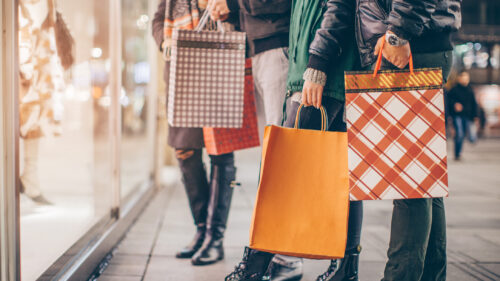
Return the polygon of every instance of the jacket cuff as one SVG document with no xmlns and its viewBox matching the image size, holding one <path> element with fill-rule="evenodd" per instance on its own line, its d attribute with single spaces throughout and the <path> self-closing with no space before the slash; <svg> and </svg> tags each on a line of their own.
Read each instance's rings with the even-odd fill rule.
<svg viewBox="0 0 500 281">
<path fill-rule="evenodd" d="M 303 79 L 306 81 L 309 81 L 313 83 L 320 84 L 321 86 L 325 86 L 327 81 L 327 76 L 325 72 L 310 68 L 307 68 L 303 75 Z"/>
<path fill-rule="evenodd" d="M 388 28 L 388 30 L 392 32 L 397 36 L 402 39 L 407 40 L 409 41 L 411 38 L 412 37 L 411 34 L 410 34 L 401 28 L 397 27 L 393 25 L 389 25 Z"/>
<path fill-rule="evenodd" d="M 310 54 L 309 59 L 309 61 L 307 67 L 310 68 L 318 70 L 325 73 L 327 72 L 329 64 L 328 60 L 325 59 L 319 56 L 314 54 Z"/>
<path fill-rule="evenodd" d="M 226 0 L 227 5 L 231 13 L 236 12 L 239 10 L 239 5 L 238 0 Z"/>
</svg>

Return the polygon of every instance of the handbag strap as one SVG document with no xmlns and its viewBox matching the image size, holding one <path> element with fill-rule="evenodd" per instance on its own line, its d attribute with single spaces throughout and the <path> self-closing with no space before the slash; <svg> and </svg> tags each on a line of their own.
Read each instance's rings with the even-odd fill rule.
<svg viewBox="0 0 500 281">
<path fill-rule="evenodd" d="M 382 40 L 382 41 L 376 64 L 373 75 L 373 77 L 375 77 L 380 69 L 383 55 L 383 49 L 385 45 L 385 40 Z M 409 65 L 410 73 L 414 75 L 413 59 L 411 51 L 410 50 Z"/>
<path fill-rule="evenodd" d="M 211 5 L 211 3 L 209 3 L 206 8 L 202 16 L 199 21 L 198 25 L 196 26 L 195 31 L 199 32 L 203 30 L 207 24 L 210 17 L 210 13 L 209 12 Z M 225 32 L 225 29 L 221 21 L 219 19 L 217 22 L 217 29 L 222 32 Z"/>
<path fill-rule="evenodd" d="M 328 127 L 328 122 L 326 110 L 322 105 L 319 109 L 321 113 L 321 130 L 323 131 L 327 131 Z M 300 127 L 300 122 L 301 112 L 304 107 L 304 104 L 301 104 L 298 109 L 297 112 L 294 128 L 297 129 L 301 128 Z"/>
</svg>

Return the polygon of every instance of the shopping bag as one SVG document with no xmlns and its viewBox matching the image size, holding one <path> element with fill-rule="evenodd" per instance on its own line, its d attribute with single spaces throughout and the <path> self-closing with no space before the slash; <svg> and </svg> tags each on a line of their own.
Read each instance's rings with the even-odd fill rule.
<svg viewBox="0 0 500 281">
<path fill-rule="evenodd" d="M 346 94 L 346 119 L 348 128 L 350 188 L 351 192 L 351 200 L 365 200 L 444 197 L 448 195 L 447 158 L 442 73 L 440 68 L 413 69 L 412 57 L 410 61 L 410 70 L 379 70 L 382 56 L 380 53 L 375 71 L 346 72 L 345 78 Z"/>
<path fill-rule="evenodd" d="M 343 257 L 346 245 L 349 196 L 348 185 L 347 150 L 347 134 L 343 132 L 327 132 L 326 111 L 322 108 L 322 131 L 297 129 L 301 108 L 299 108 L 295 128 L 288 128 L 269 126 L 265 129 L 263 145 L 260 181 L 253 216 L 250 234 L 250 248 L 278 254 L 317 259 L 331 259 Z"/>
<path fill-rule="evenodd" d="M 229 153 L 238 150 L 259 146 L 260 144 L 255 100 L 254 91 L 254 83 L 252 75 L 252 68 L 251 59 L 246 59 L 245 78 L 244 106 L 243 115 L 243 123 L 242 128 L 237 129 L 217 128 L 204 128 L 203 131 L 206 150 L 209 155 L 219 155 Z"/>
<path fill-rule="evenodd" d="M 170 73 L 168 95 L 168 120 L 170 125 L 176 127 L 198 127 L 241 128 L 243 120 L 244 86 L 245 58 L 245 32 L 202 31 L 200 26 L 195 30 L 183 30 L 175 29 L 172 34 L 172 45 L 170 51 Z M 204 25 L 202 19 L 200 25 Z"/>
</svg>

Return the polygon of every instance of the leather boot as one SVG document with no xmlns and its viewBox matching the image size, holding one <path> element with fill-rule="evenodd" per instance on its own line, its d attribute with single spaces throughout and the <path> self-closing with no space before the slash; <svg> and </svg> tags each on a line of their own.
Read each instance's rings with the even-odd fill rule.
<svg viewBox="0 0 500 281">
<path fill-rule="evenodd" d="M 200 249 L 203 243 L 205 236 L 206 230 L 206 226 L 205 224 L 201 224 L 197 226 L 197 230 L 193 239 L 190 244 L 181 250 L 176 254 L 176 258 L 183 259 L 188 259 L 192 258 L 195 253 Z"/>
<path fill-rule="evenodd" d="M 359 255 L 361 250 L 361 246 L 359 246 L 346 252 L 345 257 L 339 260 L 332 260 L 331 264 L 327 271 L 318 277 L 316 281 L 358 281 L 358 275 Z M 340 266 L 337 265 L 340 263 Z"/>
<path fill-rule="evenodd" d="M 207 177 L 205 167 L 202 161 L 202 154 L 201 150 L 193 150 L 194 152 L 192 156 L 185 159 L 178 159 L 180 168 L 182 175 L 182 179 L 188 199 L 190 208 L 197 230 L 192 242 L 176 254 L 176 258 L 191 258 L 201 247 L 205 238 L 206 230 L 207 209 L 209 198 L 209 189 L 210 189 Z"/>
<path fill-rule="evenodd" d="M 224 257 L 223 240 L 227 222 L 233 192 L 232 183 L 235 179 L 235 174 L 236 170 L 234 164 L 232 156 L 229 161 L 221 163 L 212 164 L 210 191 L 210 199 L 208 208 L 207 229 L 204 242 L 202 246 L 197 253 L 192 257 L 192 265 L 205 265 L 212 264 L 223 259 Z"/>
<path fill-rule="evenodd" d="M 245 247 L 244 255 L 242 261 L 236 266 L 234 271 L 227 276 L 226 275 L 225 281 L 262 281 L 264 275 L 267 270 L 272 259 L 274 255 L 270 253 L 253 250 L 247 247 Z"/>
</svg>

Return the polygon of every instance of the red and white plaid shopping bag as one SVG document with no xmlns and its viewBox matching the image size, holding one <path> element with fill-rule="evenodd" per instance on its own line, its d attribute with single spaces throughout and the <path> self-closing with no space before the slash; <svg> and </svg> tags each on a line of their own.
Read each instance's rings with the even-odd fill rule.
<svg viewBox="0 0 500 281">
<path fill-rule="evenodd" d="M 257 115 L 256 110 L 256 105 L 254 93 L 254 83 L 251 70 L 251 59 L 246 59 L 245 75 L 243 121 L 242 128 L 237 129 L 217 128 L 203 128 L 205 145 L 208 154 L 215 155 L 219 155 L 232 152 L 238 150 L 259 146 L 260 144 Z"/>
<path fill-rule="evenodd" d="M 348 127 L 348 148 L 351 200 L 365 200 L 444 197 L 448 195 L 447 160 L 442 73 L 440 68 L 413 69 L 411 62 L 411 70 L 384 70 L 377 73 L 372 71 L 346 72 L 345 78 L 346 94 L 346 120 Z"/>
</svg>

